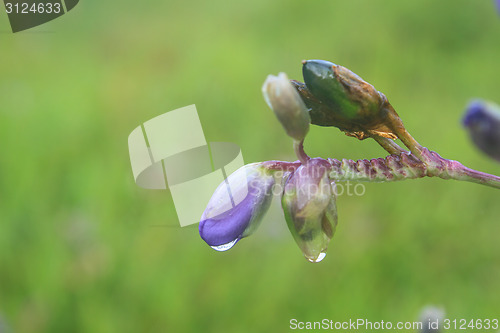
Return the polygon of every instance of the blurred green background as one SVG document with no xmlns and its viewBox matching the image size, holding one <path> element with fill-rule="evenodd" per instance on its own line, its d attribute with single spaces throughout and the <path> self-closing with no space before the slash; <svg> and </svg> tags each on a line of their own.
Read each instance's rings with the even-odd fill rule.
<svg viewBox="0 0 500 333">
<path fill-rule="evenodd" d="M 469 98 L 480 97 L 499 102 L 500 19 L 491 1 L 450 0 L 326 1 L 183 1 L 177 0 L 146 2 L 126 0 L 118 2 L 81 2 L 73 11 L 54 21 L 23 33 L 11 34 L 6 14 L 0 16 L 0 147 L 0 321 L 13 332 L 288 332 L 290 319 L 313 321 L 326 318 L 338 321 L 361 318 L 376 321 L 414 321 L 427 303 L 444 307 L 448 318 L 500 318 L 500 198 L 498 190 L 473 184 L 435 179 L 410 180 L 398 183 L 366 184 L 365 196 L 342 196 L 338 199 L 339 225 L 325 260 L 319 264 L 307 263 L 287 230 L 277 200 L 258 231 L 226 253 L 217 253 L 200 239 L 196 225 L 180 229 L 170 192 L 145 190 L 134 185 L 127 148 L 127 135 L 138 125 L 162 113 L 193 103 L 197 106 L 207 140 L 238 143 L 247 162 L 275 159 L 294 159 L 291 142 L 263 100 L 260 88 L 266 76 L 283 71 L 301 81 L 301 59 L 325 59 L 346 66 L 385 93 L 415 138 L 443 156 L 485 172 L 500 174 L 500 166 L 474 149 L 459 121 Z M 384 151 L 371 140 L 360 141 L 345 136 L 335 128 L 311 128 L 305 147 L 311 156 L 360 159 L 385 156 Z"/>
</svg>

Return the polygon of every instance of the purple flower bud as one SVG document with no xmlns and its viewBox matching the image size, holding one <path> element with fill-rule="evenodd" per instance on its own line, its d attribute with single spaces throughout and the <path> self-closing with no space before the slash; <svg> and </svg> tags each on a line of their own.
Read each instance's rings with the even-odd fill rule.
<svg viewBox="0 0 500 333">
<path fill-rule="evenodd" d="M 472 141 L 478 148 L 492 158 L 500 162 L 500 107 L 492 103 L 479 100 L 475 100 L 470 103 L 462 122 L 469 132 Z"/>
<path fill-rule="evenodd" d="M 209 245 L 216 250 L 220 251 L 224 251 L 228 250 L 236 244 L 240 239 L 248 236 L 254 232 L 260 223 L 263 216 L 269 207 L 272 197 L 272 188 L 274 184 L 274 178 L 272 174 L 263 167 L 261 163 L 254 163 L 243 166 L 232 174 L 217 188 L 209 202 L 201 218 L 199 229 L 201 238 Z"/>
<path fill-rule="evenodd" d="M 496 6 L 499 13 L 500 13 L 500 0 L 495 0 Z"/>
<path fill-rule="evenodd" d="M 301 249 L 306 259 L 312 262 L 319 262 L 325 257 L 328 244 L 334 234 L 337 223 L 336 195 L 328 175 L 331 166 L 327 161 L 320 158 L 315 158 L 310 160 L 305 164 L 301 166 L 290 176 L 286 182 L 282 199 L 282 204 L 288 226 L 296 242 Z"/>
<path fill-rule="evenodd" d="M 311 120 L 307 108 L 302 99 L 284 72 L 277 76 L 269 75 L 266 80 L 262 88 L 262 91 L 267 104 L 272 109 L 288 135 L 297 141 L 302 141 L 308 133 L 309 127 Z"/>
</svg>

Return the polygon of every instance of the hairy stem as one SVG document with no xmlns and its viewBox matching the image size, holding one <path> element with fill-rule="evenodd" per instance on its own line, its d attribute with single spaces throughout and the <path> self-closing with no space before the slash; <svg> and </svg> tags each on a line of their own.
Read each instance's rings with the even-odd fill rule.
<svg viewBox="0 0 500 333">
<path fill-rule="evenodd" d="M 355 161 L 346 159 L 340 160 L 329 158 L 327 160 L 331 166 L 329 175 L 331 179 L 337 182 L 342 181 L 354 181 L 383 182 L 430 177 L 438 177 L 444 179 L 451 179 L 476 183 L 500 189 L 500 177 L 493 175 L 477 171 L 466 167 L 457 161 L 444 159 L 435 152 L 430 151 L 426 148 L 422 148 L 422 157 L 424 162 L 408 151 L 403 153 L 390 155 L 385 158 L 379 158 L 368 160 L 364 159 Z M 291 162 L 281 161 L 267 161 L 262 164 L 270 171 L 276 171 L 293 172 L 303 163 L 300 161 Z"/>
<path fill-rule="evenodd" d="M 332 166 L 330 173 L 330 177 L 338 181 L 358 181 L 381 182 L 429 177 L 438 177 L 444 179 L 451 179 L 476 183 L 500 189 L 500 177 L 488 174 L 471 169 L 464 166 L 459 162 L 442 158 L 437 153 L 429 151 L 427 148 L 422 148 L 422 154 L 423 162 L 411 153 L 402 153 L 399 155 L 391 155 L 384 158 L 380 158 L 369 160 L 360 160 L 356 161 L 343 159 L 342 161 L 334 159 L 327 159 Z"/>
</svg>

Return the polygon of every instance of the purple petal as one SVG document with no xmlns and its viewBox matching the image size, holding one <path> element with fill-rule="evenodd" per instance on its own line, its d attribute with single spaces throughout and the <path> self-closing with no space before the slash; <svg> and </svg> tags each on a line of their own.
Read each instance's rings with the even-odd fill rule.
<svg viewBox="0 0 500 333">
<path fill-rule="evenodd" d="M 479 121 L 485 117 L 485 105 L 482 101 L 478 100 L 472 100 L 474 101 L 470 102 L 468 106 L 465 114 L 463 120 L 463 124 L 466 128 L 470 126 L 477 121 Z"/>
<path fill-rule="evenodd" d="M 210 246 L 217 246 L 229 243 L 233 241 L 241 239 L 244 232 L 250 223 L 255 204 L 255 201 L 253 197 L 249 195 L 239 204 L 232 209 L 225 212 L 215 217 L 206 219 L 203 216 L 199 226 L 200 237 Z"/>
<path fill-rule="evenodd" d="M 492 158 L 500 162 L 500 107 L 491 102 L 477 100 L 470 103 L 464 117 L 463 122 L 469 133 L 471 139 L 475 146 Z"/>
<path fill-rule="evenodd" d="M 249 235 L 256 229 L 262 217 L 267 210 L 270 204 L 272 186 L 274 185 L 274 177 L 261 169 L 260 164 L 252 164 L 243 167 L 231 175 L 219 186 L 210 200 L 205 211 L 202 216 L 199 227 L 200 236 L 207 244 L 213 247 L 231 243 L 231 246 L 222 249 L 227 250 L 240 239 Z"/>
</svg>

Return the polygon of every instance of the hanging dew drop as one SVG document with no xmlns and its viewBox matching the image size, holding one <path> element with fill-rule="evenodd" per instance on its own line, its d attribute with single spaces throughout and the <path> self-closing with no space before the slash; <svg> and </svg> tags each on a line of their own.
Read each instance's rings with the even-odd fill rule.
<svg viewBox="0 0 500 333">
<path fill-rule="evenodd" d="M 308 261 L 313 263 L 317 263 L 322 261 L 326 256 L 326 254 L 325 252 L 321 252 L 316 258 L 312 257 L 305 256 Z"/>
<path fill-rule="evenodd" d="M 216 246 L 211 246 L 214 250 L 219 251 L 221 252 L 226 251 L 230 249 L 236 244 L 239 239 L 239 238 L 236 239 L 228 243 Z"/>
</svg>

